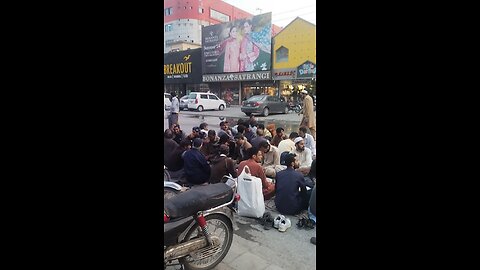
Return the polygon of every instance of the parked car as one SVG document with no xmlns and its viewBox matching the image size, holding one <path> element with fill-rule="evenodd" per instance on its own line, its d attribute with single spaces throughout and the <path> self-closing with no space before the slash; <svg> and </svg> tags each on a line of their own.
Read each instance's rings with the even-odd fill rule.
<svg viewBox="0 0 480 270">
<path fill-rule="evenodd" d="M 245 113 L 248 117 L 252 114 L 261 114 L 267 117 L 271 113 L 282 113 L 287 114 L 289 111 L 289 107 L 288 103 L 278 97 L 274 96 L 264 95 L 257 95 L 251 97 L 242 103 L 241 111 Z"/>
<path fill-rule="evenodd" d="M 171 95 L 168 93 L 164 93 L 164 105 L 165 111 L 166 111 L 170 110 L 171 104 Z"/>
<path fill-rule="evenodd" d="M 214 94 L 202 92 L 193 92 L 189 94 L 188 99 L 188 109 L 191 110 L 196 110 L 200 112 L 204 110 L 217 110 L 217 109 L 221 111 L 225 109 L 226 105 L 226 103 L 224 100 L 220 99 Z"/>
<path fill-rule="evenodd" d="M 179 106 L 180 110 L 188 109 L 188 95 L 184 95 L 186 96 L 181 97 L 179 101 L 180 101 L 180 105 Z"/>
</svg>

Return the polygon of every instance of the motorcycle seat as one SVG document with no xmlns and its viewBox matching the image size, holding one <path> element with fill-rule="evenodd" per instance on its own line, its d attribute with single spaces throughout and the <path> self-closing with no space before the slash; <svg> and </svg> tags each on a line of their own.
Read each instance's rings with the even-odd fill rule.
<svg viewBox="0 0 480 270">
<path fill-rule="evenodd" d="M 165 212 L 171 219 L 185 217 L 194 215 L 199 211 L 207 210 L 226 203 L 232 200 L 233 196 L 233 192 L 232 188 L 224 183 L 218 183 L 202 186 L 196 186 L 196 187 L 181 193 L 171 198 L 165 202 Z"/>
</svg>

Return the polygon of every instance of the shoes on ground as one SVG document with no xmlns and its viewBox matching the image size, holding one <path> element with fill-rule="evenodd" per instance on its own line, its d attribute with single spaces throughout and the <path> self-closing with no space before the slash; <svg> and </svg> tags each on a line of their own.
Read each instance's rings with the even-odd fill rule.
<svg viewBox="0 0 480 270">
<path fill-rule="evenodd" d="M 291 227 L 291 223 L 290 219 L 286 218 L 285 218 L 281 220 L 279 225 L 278 229 L 280 232 L 284 232 L 289 228 Z"/>
<path fill-rule="evenodd" d="M 281 221 L 285 219 L 285 216 L 281 215 L 278 215 L 274 220 L 274 228 L 278 229 Z"/>
<path fill-rule="evenodd" d="M 309 230 L 309 229 L 313 229 L 316 222 L 311 219 L 307 218 L 300 218 L 296 225 L 299 229 L 303 228 Z"/>
<path fill-rule="evenodd" d="M 263 216 L 260 221 L 261 225 L 263 225 L 265 230 L 269 230 L 272 226 L 274 221 L 273 218 L 269 212 L 265 212 Z"/>
</svg>

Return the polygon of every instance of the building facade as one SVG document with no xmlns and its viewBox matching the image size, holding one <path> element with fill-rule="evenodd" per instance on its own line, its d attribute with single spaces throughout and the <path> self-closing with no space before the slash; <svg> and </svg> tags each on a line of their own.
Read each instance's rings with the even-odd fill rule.
<svg viewBox="0 0 480 270">
<path fill-rule="evenodd" d="M 253 15 L 220 0 L 164 0 L 164 53 L 189 49 L 200 48 L 202 39 L 201 34 L 202 30 L 202 26 L 207 26 L 236 20 L 253 16 Z M 273 24 L 272 31 L 272 37 L 282 29 Z"/>
<path fill-rule="evenodd" d="M 273 38 L 273 48 L 272 52 L 273 58 L 273 64 L 272 77 L 275 82 L 281 96 L 289 100 L 298 101 L 300 91 L 306 89 L 311 95 L 316 95 L 316 25 L 297 17 Z"/>
<path fill-rule="evenodd" d="M 179 98 L 192 92 L 197 91 L 201 92 L 208 90 L 208 85 L 202 83 L 201 54 L 201 48 L 197 49 L 192 49 L 164 54 L 164 92 L 168 93 L 175 92 Z"/>
</svg>

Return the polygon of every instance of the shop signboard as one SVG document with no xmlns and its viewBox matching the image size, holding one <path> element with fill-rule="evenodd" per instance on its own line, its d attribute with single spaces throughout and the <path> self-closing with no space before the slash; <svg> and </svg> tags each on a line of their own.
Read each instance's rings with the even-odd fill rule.
<svg viewBox="0 0 480 270">
<path fill-rule="evenodd" d="M 202 79 L 201 62 L 201 48 L 197 49 L 193 49 L 184 51 L 176 52 L 171 52 L 164 55 L 164 82 L 168 84 L 181 83 L 188 83 L 192 84 L 201 83 Z"/>
<path fill-rule="evenodd" d="M 297 78 L 312 78 L 316 76 L 316 64 L 313 63 L 309 61 L 306 61 L 306 62 L 297 67 Z"/>
<path fill-rule="evenodd" d="M 275 80 L 291 80 L 296 78 L 297 69 L 274 69 L 272 73 L 272 78 Z"/>
<path fill-rule="evenodd" d="M 271 54 L 272 13 L 263 14 L 230 22 L 202 27 L 202 48 L 203 57 L 202 62 L 204 74 L 233 73 L 255 71 L 264 71 L 271 70 Z"/>
<path fill-rule="evenodd" d="M 203 77 L 203 82 L 218 82 L 241 81 L 254 81 L 271 80 L 271 72 L 269 71 L 260 71 L 256 72 L 243 73 L 227 74 L 204 74 Z"/>
</svg>

